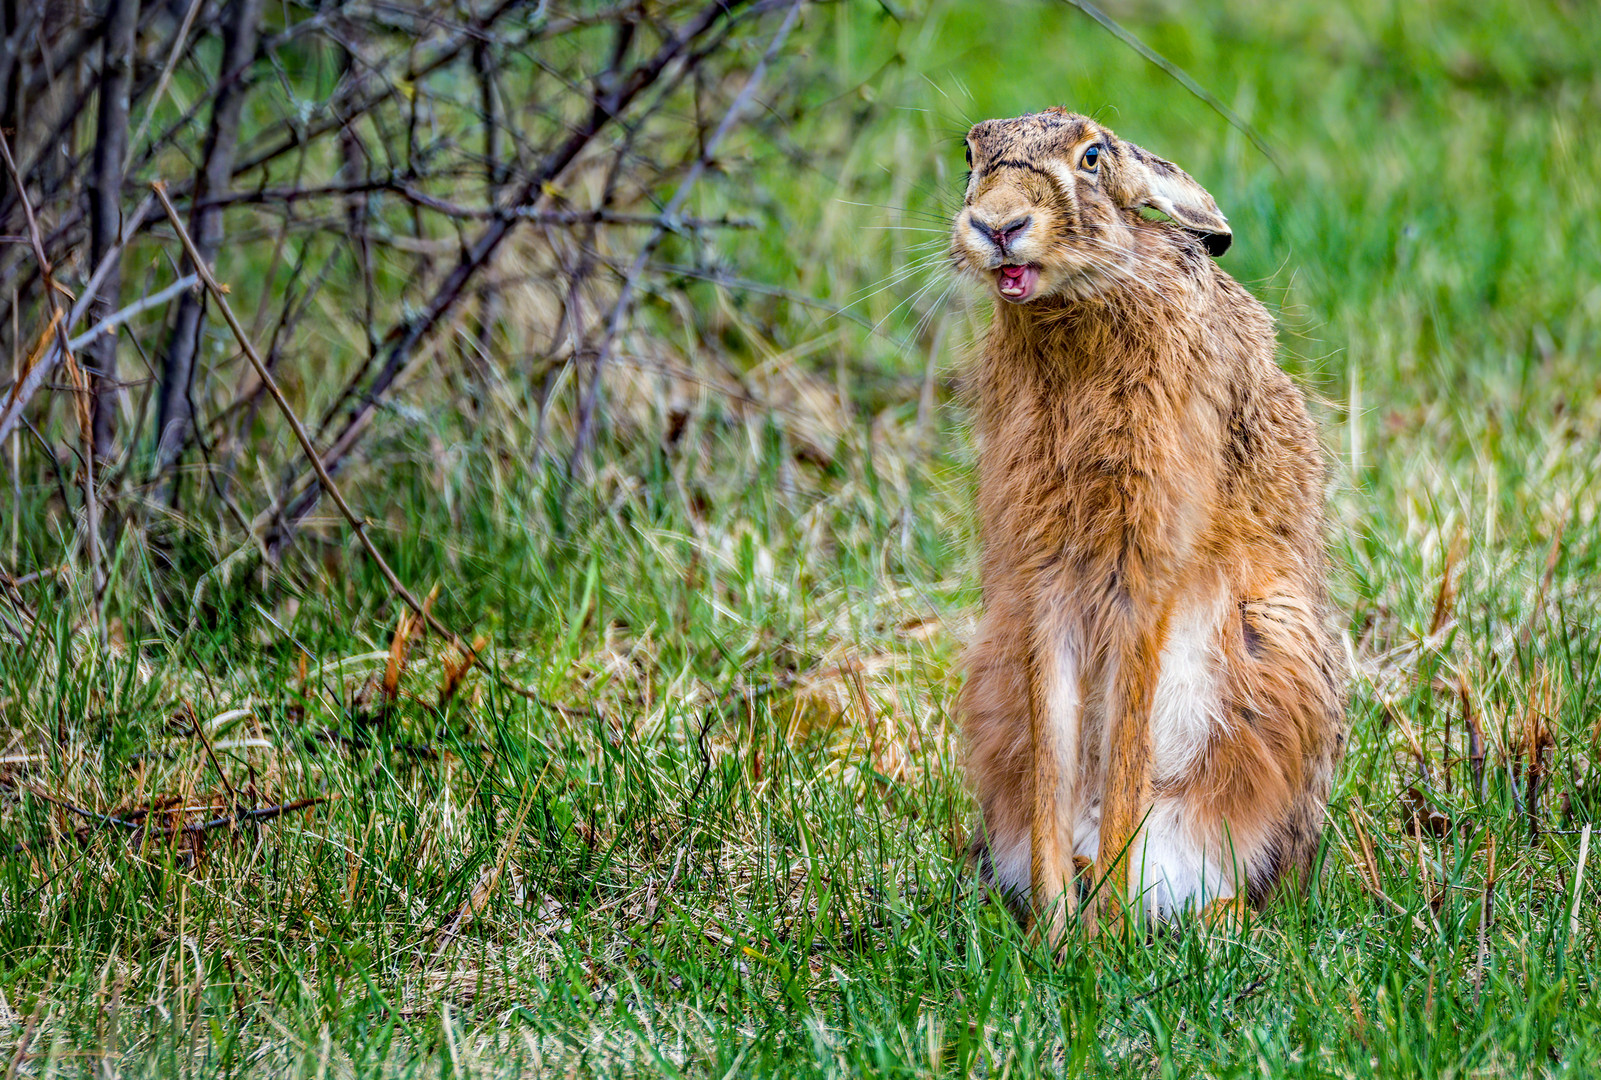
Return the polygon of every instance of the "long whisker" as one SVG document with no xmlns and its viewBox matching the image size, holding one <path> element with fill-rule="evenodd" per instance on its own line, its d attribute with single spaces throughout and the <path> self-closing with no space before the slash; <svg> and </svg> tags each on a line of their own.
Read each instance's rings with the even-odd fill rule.
<svg viewBox="0 0 1601 1080">
<path fill-rule="evenodd" d="M 959 280 L 953 275 L 946 287 L 930 305 L 914 327 L 909 337 L 903 345 L 903 349 L 908 348 L 920 339 L 923 332 L 936 313 L 940 311 L 947 299 L 959 284 Z"/>
<path fill-rule="evenodd" d="M 884 323 L 904 307 L 910 304 L 915 304 L 916 300 L 940 283 L 942 279 L 936 278 L 931 280 L 920 288 L 909 297 L 904 299 L 875 324 L 875 331 L 882 327 Z"/>
<path fill-rule="evenodd" d="M 934 211 L 911 207 L 904 207 L 887 204 L 878 204 L 841 199 L 836 200 L 844 205 L 868 209 L 886 210 L 908 215 L 944 225 L 948 224 L 949 216 L 939 214 Z"/>
<path fill-rule="evenodd" d="M 909 269 L 918 269 L 932 264 L 945 256 L 945 249 L 942 244 L 938 249 L 922 251 L 910 260 L 890 272 L 892 276 L 897 276 Z M 922 245 L 926 247 L 931 245 Z"/>
<path fill-rule="evenodd" d="M 845 308 L 852 307 L 865 301 L 885 290 L 901 283 L 920 272 L 935 266 L 943 256 L 943 252 L 937 252 L 912 262 L 890 274 L 888 280 L 865 287 L 871 291 L 855 296 Z"/>
<path fill-rule="evenodd" d="M 854 299 L 842 306 L 841 311 L 845 312 L 857 307 L 887 290 L 900 285 L 917 276 L 918 273 L 929 268 L 925 267 L 913 267 L 907 269 L 875 288 L 870 292 Z"/>
<path fill-rule="evenodd" d="M 1126 290 L 1129 298 L 1151 311 L 1150 302 L 1129 286 L 1137 284 L 1143 286 L 1143 291 L 1154 296 L 1164 304 L 1170 306 L 1174 303 L 1174 299 L 1147 278 L 1135 272 L 1151 265 L 1149 257 L 1135 250 L 1115 246 L 1099 237 L 1086 236 L 1078 238 L 1090 247 L 1113 253 L 1120 257 L 1116 265 L 1087 253 L 1087 260 L 1113 278 Z"/>
<path fill-rule="evenodd" d="M 969 114 L 951 98 L 949 94 L 925 73 L 922 77 L 927 84 L 935 89 L 961 116 L 966 127 L 970 128 L 974 126 L 974 122 Z"/>
</svg>

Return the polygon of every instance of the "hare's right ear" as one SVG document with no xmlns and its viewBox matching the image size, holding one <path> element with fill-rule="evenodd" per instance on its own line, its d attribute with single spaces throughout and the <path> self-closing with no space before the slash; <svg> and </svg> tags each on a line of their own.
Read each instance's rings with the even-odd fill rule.
<svg viewBox="0 0 1601 1080">
<path fill-rule="evenodd" d="M 1119 140 L 1118 165 L 1112 193 L 1121 207 L 1127 209 L 1150 207 L 1165 214 L 1184 229 L 1196 234 L 1212 257 L 1221 256 L 1231 244 L 1233 231 L 1208 192 L 1183 170 L 1133 144 Z"/>
</svg>

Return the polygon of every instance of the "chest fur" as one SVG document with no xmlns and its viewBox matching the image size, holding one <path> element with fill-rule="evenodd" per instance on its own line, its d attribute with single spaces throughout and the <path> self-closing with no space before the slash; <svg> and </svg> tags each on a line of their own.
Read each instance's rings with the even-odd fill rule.
<svg viewBox="0 0 1601 1080">
<path fill-rule="evenodd" d="M 1215 503 L 1224 443 L 1220 412 L 1207 395 L 1151 372 L 1135 378 L 1051 377 L 1026 372 L 990 386 L 980 425 L 980 498 L 986 549 L 1000 559 L 1041 565 L 1097 566 L 1132 553 L 1147 559 L 1175 558 L 1196 543 L 1207 525 L 1206 507 Z"/>
</svg>

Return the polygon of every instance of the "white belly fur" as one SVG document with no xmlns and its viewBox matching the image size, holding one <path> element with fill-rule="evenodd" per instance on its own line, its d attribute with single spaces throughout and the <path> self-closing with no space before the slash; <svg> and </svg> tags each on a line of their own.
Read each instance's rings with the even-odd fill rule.
<svg viewBox="0 0 1601 1080">
<path fill-rule="evenodd" d="M 1183 779 L 1191 772 L 1219 727 L 1225 722 L 1222 677 L 1224 660 L 1220 646 L 1221 624 L 1229 609 L 1226 596 L 1174 612 L 1170 620 L 1168 638 L 1162 652 L 1150 723 L 1153 781 L 1159 784 Z"/>
<path fill-rule="evenodd" d="M 1228 721 L 1223 699 L 1224 662 L 1220 639 L 1224 621 L 1233 609 L 1221 590 L 1215 597 L 1172 613 L 1151 714 L 1152 779 L 1158 783 L 1185 780 L 1201 763 L 1208 745 Z M 1231 897 L 1237 892 L 1237 860 L 1222 850 L 1220 840 L 1177 798 L 1159 798 L 1152 807 L 1141 833 L 1131 847 L 1130 881 L 1149 914 L 1164 918 L 1212 900 Z"/>
</svg>

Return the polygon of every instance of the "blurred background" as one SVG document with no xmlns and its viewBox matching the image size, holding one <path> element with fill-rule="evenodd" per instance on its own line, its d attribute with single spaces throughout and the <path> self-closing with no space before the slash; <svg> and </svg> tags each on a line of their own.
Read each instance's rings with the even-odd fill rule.
<svg viewBox="0 0 1601 1080">
<path fill-rule="evenodd" d="M 5 0 L 0 6 L 0 305 L 0 823 L 12 852 L 0 891 L 13 917 L 0 930 L 16 1064 L 56 1039 L 132 1068 L 250 1061 L 383 1072 L 414 1053 L 447 1070 L 545 1067 L 626 1071 L 922 1070 L 1066 1060 L 1110 1072 L 1403 1060 L 1491 1067 L 1564 1055 L 1596 1029 L 1569 965 L 1593 935 L 1576 844 L 1594 809 L 1601 409 L 1601 8 L 1584 2 L 1082 3 L 776 0 L 450 3 Z M 1061 104 L 1088 114 L 1196 176 L 1235 226 L 1224 265 L 1279 318 L 1282 362 L 1312 397 L 1329 455 L 1333 589 L 1351 674 L 1353 736 L 1315 905 L 1282 917 L 1271 947 L 1210 957 L 1177 943 L 1115 964 L 1133 1020 L 1081 1010 L 1101 955 L 1088 951 L 997 990 L 991 971 L 1033 970 L 1034 948 L 962 869 L 970 811 L 950 703 L 979 599 L 962 369 L 989 305 L 948 274 L 944 254 L 970 123 Z M 1511 875 L 1523 920 L 1492 933 L 1495 883 Z M 189 242 L 227 288 L 219 299 L 194 273 Z M 969 998 L 1011 1019 L 968 1029 Z M 1233 1018 L 1251 1013 L 1263 1036 L 1243 1051 Z M 113 997 L 133 1035 L 105 1034 Z M 1184 963 L 1214 976 L 1175 987 Z"/>
</svg>

